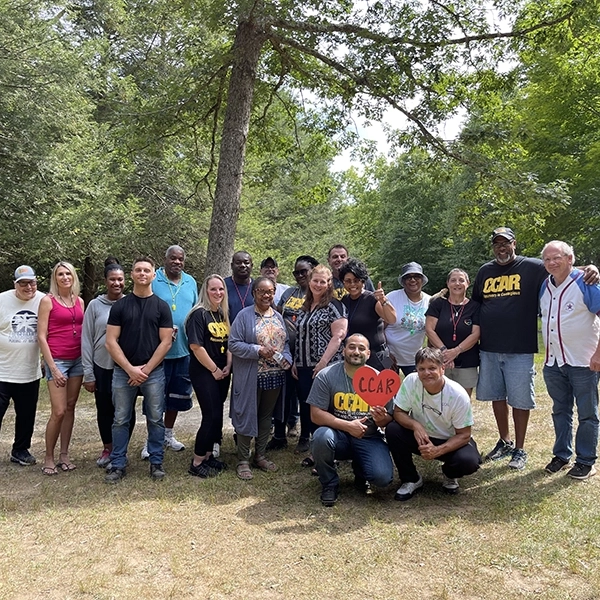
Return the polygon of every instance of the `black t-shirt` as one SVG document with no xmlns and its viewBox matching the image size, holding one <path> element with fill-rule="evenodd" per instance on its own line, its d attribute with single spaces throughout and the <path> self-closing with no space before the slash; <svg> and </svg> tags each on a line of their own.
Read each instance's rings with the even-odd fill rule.
<svg viewBox="0 0 600 600">
<path fill-rule="evenodd" d="M 537 317 L 539 310 L 539 292 L 547 273 L 541 260 L 517 256 L 515 260 L 504 266 L 492 261 L 482 266 L 476 276 L 473 290 L 472 299 L 481 304 L 480 317 L 481 336 L 480 341 L 480 350 L 488 352 L 503 353 L 531 354 L 538 351 Z"/>
<path fill-rule="evenodd" d="M 446 298 L 438 298 L 431 301 L 425 314 L 438 319 L 435 329 L 436 333 L 448 349 L 455 348 L 471 334 L 473 325 L 479 325 L 480 305 L 472 300 L 462 305 L 452 305 Z M 467 351 L 460 353 L 454 361 L 455 368 L 470 368 L 479 366 L 479 344 L 477 343 Z M 453 339 L 455 333 L 457 339 Z"/>
<path fill-rule="evenodd" d="M 214 362 L 216 366 L 222 369 L 227 365 L 227 355 L 229 331 L 229 326 L 223 320 L 223 316 L 221 310 L 217 311 L 210 311 L 203 308 L 199 308 L 191 313 L 186 324 L 186 331 L 189 345 L 193 344 L 204 347 L 209 356 Z M 204 368 L 195 356 L 190 349 L 190 361 L 197 366 Z"/>
<path fill-rule="evenodd" d="M 298 286 L 288 288 L 284 291 L 280 299 L 277 309 L 282 315 L 288 332 L 289 346 L 292 352 L 295 353 L 296 338 L 297 330 L 297 322 L 299 318 L 303 313 L 302 307 L 307 293 Z"/>
<path fill-rule="evenodd" d="M 358 298 L 353 301 L 348 294 L 342 298 L 342 303 L 346 306 L 348 314 L 348 336 L 358 332 L 363 335 L 368 339 L 372 354 L 383 350 L 385 346 L 384 325 L 384 321 L 377 313 L 375 309 L 377 302 L 373 293 L 369 292 L 363 292 Z"/>
<path fill-rule="evenodd" d="M 334 298 L 340 300 L 348 294 L 346 290 L 342 281 L 334 276 L 332 280 L 334 291 Z M 368 277 L 364 284 L 364 289 L 368 291 L 374 292 L 375 290 L 372 280 Z"/>
<path fill-rule="evenodd" d="M 171 310 L 167 303 L 154 294 L 143 298 L 131 293 L 116 302 L 111 308 L 107 324 L 121 327 L 118 343 L 127 359 L 134 367 L 146 364 L 153 355 L 160 342 L 159 328 L 173 328 Z"/>
</svg>

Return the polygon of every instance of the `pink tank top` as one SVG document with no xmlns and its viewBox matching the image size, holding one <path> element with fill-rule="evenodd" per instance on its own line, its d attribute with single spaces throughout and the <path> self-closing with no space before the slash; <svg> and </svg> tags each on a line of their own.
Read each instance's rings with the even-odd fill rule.
<svg viewBox="0 0 600 600">
<path fill-rule="evenodd" d="M 50 296 L 52 303 L 52 309 L 49 314 L 48 327 L 48 343 L 53 359 L 74 360 L 81 356 L 81 340 L 83 317 L 83 311 L 80 305 L 78 298 L 75 298 L 75 307 L 67 307 L 62 304 L 54 297 Z"/>
</svg>

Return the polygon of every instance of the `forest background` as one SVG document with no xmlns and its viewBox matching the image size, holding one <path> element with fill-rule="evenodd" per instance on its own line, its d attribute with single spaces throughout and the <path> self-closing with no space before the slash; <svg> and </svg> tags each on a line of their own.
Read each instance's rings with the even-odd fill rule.
<svg viewBox="0 0 600 600">
<path fill-rule="evenodd" d="M 342 242 L 369 266 L 372 278 L 393 290 L 401 264 L 417 259 L 430 277 L 429 291 L 440 288 L 450 267 L 463 266 L 471 275 L 490 257 L 489 236 L 494 227 L 507 224 L 517 232 L 519 253 L 536 256 L 548 239 L 564 239 L 574 245 L 579 263 L 598 263 L 600 119 L 600 13 L 598 0 L 490 1 L 329 1 L 79 0 L 66 5 L 43 0 L 0 0 L 0 248 L 2 289 L 10 288 L 13 268 L 30 263 L 43 279 L 58 260 L 70 260 L 84 277 L 86 300 L 95 293 L 104 257 L 116 254 L 127 267 L 135 255 L 150 254 L 160 262 L 167 246 L 178 242 L 187 252 L 186 270 L 201 280 L 206 272 L 228 273 L 232 249 L 246 249 L 257 261 L 269 255 L 278 258 L 283 280 L 291 284 L 294 257 L 307 252 L 324 261 L 329 245 Z M 362 126 L 391 119 L 385 155 L 375 142 L 361 141 L 355 119 Z M 354 166 L 341 173 L 331 169 L 336 156 L 351 149 Z M 460 132 L 450 141 L 439 134 L 448 119 L 460 120 Z"/>
</svg>

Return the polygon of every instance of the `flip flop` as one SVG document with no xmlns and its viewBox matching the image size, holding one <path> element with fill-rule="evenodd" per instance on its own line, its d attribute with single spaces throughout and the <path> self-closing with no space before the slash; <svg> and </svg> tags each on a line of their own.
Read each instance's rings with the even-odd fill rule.
<svg viewBox="0 0 600 600">
<path fill-rule="evenodd" d="M 62 471 L 64 472 L 68 472 L 72 471 L 76 469 L 76 465 L 70 462 L 60 462 L 56 464 L 56 468 L 58 468 Z"/>
<path fill-rule="evenodd" d="M 49 476 L 57 475 L 58 473 L 56 467 L 43 466 L 41 470 L 44 475 Z"/>
</svg>

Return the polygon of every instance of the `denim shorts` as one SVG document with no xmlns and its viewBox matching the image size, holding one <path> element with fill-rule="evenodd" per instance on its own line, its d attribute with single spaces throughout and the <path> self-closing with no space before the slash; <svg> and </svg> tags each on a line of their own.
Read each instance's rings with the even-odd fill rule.
<svg viewBox="0 0 600 600">
<path fill-rule="evenodd" d="M 67 359 L 54 359 L 55 365 L 66 378 L 70 378 L 83 376 L 83 370 L 81 358 L 81 357 L 71 360 Z M 44 360 L 45 370 L 45 377 L 49 382 L 53 379 L 50 368 Z"/>
<path fill-rule="evenodd" d="M 165 378 L 165 400 L 166 410 L 187 411 L 191 409 L 193 405 L 192 398 L 192 386 L 189 371 L 190 356 L 171 359 L 165 359 L 163 363 Z"/>
<path fill-rule="evenodd" d="M 534 359 L 534 354 L 495 353 L 480 351 L 480 366 L 476 394 L 477 400 L 490 401 L 506 400 L 511 407 L 523 410 L 531 410 L 535 408 L 534 376 L 535 376 Z"/>
</svg>

